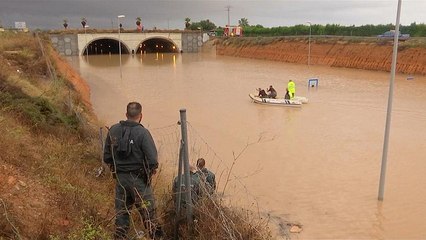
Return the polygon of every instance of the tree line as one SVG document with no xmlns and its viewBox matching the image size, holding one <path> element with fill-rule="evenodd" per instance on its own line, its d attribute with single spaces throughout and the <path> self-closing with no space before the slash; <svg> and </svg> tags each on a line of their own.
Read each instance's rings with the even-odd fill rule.
<svg viewBox="0 0 426 240">
<path fill-rule="evenodd" d="M 318 24 L 306 25 L 299 24 L 294 26 L 283 26 L 267 28 L 260 25 L 249 25 L 243 26 L 244 36 L 284 36 L 305 35 L 309 35 L 311 30 L 311 35 L 325 35 L 348 36 L 375 36 L 396 28 L 394 24 L 385 24 L 373 25 L 371 24 L 359 26 L 351 25 L 353 26 L 344 26 L 337 24 L 330 24 L 322 25 Z M 415 22 L 408 25 L 400 25 L 400 33 L 409 34 L 413 37 L 426 37 L 426 24 L 422 23 L 418 24 Z"/>
<path fill-rule="evenodd" d="M 238 22 L 239 26 L 243 26 L 244 36 L 254 37 L 259 36 L 285 36 L 310 35 L 308 34 L 317 35 L 355 36 L 376 36 L 390 30 L 396 29 L 394 24 L 383 24 L 375 25 L 371 24 L 358 26 L 353 25 L 349 26 L 345 26 L 337 24 L 328 24 L 324 25 L 318 24 L 300 24 L 292 26 L 266 27 L 259 24 L 255 25 L 250 25 L 247 18 L 241 18 Z M 223 34 L 223 27 L 217 27 L 214 23 L 209 20 L 202 20 L 199 22 L 190 23 L 190 18 L 185 18 L 185 28 L 191 30 L 201 30 L 206 31 L 214 29 L 219 37 Z M 400 32 L 404 34 L 410 34 L 411 37 L 426 37 L 426 24 L 413 22 L 409 25 L 400 25 Z"/>
</svg>

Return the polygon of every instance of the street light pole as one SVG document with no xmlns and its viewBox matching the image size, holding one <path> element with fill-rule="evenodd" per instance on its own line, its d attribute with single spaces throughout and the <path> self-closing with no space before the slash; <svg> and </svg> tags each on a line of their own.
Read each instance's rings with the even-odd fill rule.
<svg viewBox="0 0 426 240">
<path fill-rule="evenodd" d="M 88 60 L 88 54 L 89 56 L 88 51 L 87 38 L 86 29 L 90 26 L 86 25 L 84 26 L 85 34 L 85 39 L 86 45 L 85 43 L 86 47 L 86 57 Z"/>
<path fill-rule="evenodd" d="M 121 49 L 121 40 L 120 33 L 121 29 L 120 24 L 120 18 L 124 18 L 126 16 L 124 15 L 119 15 L 117 16 L 118 20 L 118 30 L 119 46 L 119 55 L 120 71 L 120 79 L 122 79 L 122 66 Z"/>
<path fill-rule="evenodd" d="M 309 31 L 308 46 L 308 66 L 310 66 L 310 62 L 311 48 L 311 23 L 310 21 L 306 22 L 309 24 Z"/>
<path fill-rule="evenodd" d="M 388 147 L 390 127 L 393 98 L 393 93 L 394 83 L 396 68 L 397 57 L 398 45 L 399 30 L 401 6 L 402 0 L 398 0 L 397 15 L 396 20 L 394 40 L 392 60 L 391 69 L 391 74 L 388 99 L 387 113 L 385 131 L 382 159 L 379 187 L 378 200 L 383 202 L 384 194 L 384 189 L 386 170 L 387 161 Z"/>
</svg>

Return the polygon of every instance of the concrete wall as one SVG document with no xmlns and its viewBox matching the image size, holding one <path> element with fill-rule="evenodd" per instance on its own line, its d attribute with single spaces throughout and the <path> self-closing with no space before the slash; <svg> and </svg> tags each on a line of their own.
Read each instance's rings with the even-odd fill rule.
<svg viewBox="0 0 426 240">
<path fill-rule="evenodd" d="M 182 46 L 181 51 L 189 53 L 198 52 L 202 45 L 202 38 L 200 33 L 182 33 Z"/>
<path fill-rule="evenodd" d="M 59 55 L 72 56 L 79 55 L 78 42 L 78 36 L 74 34 L 58 34 L 54 35 L 50 35 L 50 37 L 52 44 L 56 50 L 61 54 Z"/>
</svg>

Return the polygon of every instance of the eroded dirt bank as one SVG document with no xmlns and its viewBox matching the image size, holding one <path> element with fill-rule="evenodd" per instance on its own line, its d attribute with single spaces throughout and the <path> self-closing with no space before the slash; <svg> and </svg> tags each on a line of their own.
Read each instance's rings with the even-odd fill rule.
<svg viewBox="0 0 426 240">
<path fill-rule="evenodd" d="M 333 39 L 312 39 L 311 44 L 311 55 L 310 62 L 314 65 L 325 65 L 333 67 L 341 67 L 371 70 L 390 71 L 392 58 L 392 42 L 388 41 L 367 40 L 369 41 L 357 40 Z M 308 40 L 303 38 L 281 38 L 232 38 L 216 41 L 216 48 L 217 54 L 230 56 L 279 61 L 293 63 L 307 64 L 308 60 Z M 417 40 L 400 43 L 398 53 L 397 72 L 401 73 L 426 75 L 426 48 L 424 44 L 419 44 Z"/>
</svg>

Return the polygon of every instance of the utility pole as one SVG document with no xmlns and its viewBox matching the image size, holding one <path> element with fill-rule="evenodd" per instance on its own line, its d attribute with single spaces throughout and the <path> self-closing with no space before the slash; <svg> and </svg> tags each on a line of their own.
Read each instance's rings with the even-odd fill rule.
<svg viewBox="0 0 426 240">
<path fill-rule="evenodd" d="M 229 5 L 227 6 L 226 6 L 228 14 L 227 17 L 228 15 L 228 26 L 230 26 L 230 10 L 231 6 Z"/>
</svg>

